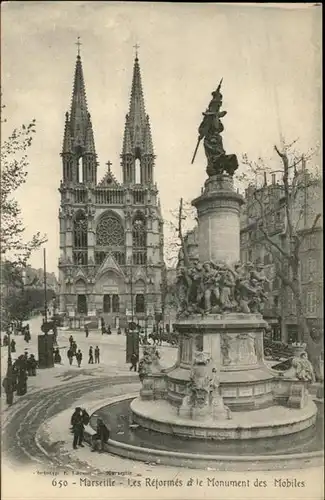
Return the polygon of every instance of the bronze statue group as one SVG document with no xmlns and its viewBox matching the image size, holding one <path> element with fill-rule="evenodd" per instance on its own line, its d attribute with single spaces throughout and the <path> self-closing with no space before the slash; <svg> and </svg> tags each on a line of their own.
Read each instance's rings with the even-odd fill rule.
<svg viewBox="0 0 325 500">
<path fill-rule="evenodd" d="M 185 316 L 193 313 L 201 314 L 230 312 L 253 313 L 262 313 L 264 303 L 267 298 L 264 289 L 265 284 L 269 281 L 263 274 L 263 266 L 259 264 L 255 265 L 249 263 L 245 264 L 237 263 L 233 266 L 220 262 L 219 263 L 210 261 L 202 264 L 199 259 L 195 259 L 190 265 L 186 266 L 182 260 L 180 260 L 177 271 L 177 294 L 179 302 L 179 316 Z"/>
</svg>

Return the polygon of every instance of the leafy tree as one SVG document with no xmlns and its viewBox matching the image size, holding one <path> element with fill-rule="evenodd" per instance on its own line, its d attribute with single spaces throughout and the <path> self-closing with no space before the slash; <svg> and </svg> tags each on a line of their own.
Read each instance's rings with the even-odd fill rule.
<svg viewBox="0 0 325 500">
<path fill-rule="evenodd" d="M 26 182 L 29 164 L 27 152 L 32 143 L 36 124 L 35 119 L 26 125 L 22 125 L 14 130 L 1 144 L 1 163 L 0 186 L 1 219 L 0 232 L 0 245 L 2 258 L 8 258 L 13 262 L 21 265 L 25 265 L 29 258 L 32 251 L 36 249 L 46 241 L 46 237 L 42 236 L 38 232 L 33 236 L 31 240 L 26 242 L 23 237 L 25 229 L 22 219 L 21 210 L 17 201 L 14 197 L 15 191 Z M 1 105 L 2 112 L 5 105 Z"/>
</svg>

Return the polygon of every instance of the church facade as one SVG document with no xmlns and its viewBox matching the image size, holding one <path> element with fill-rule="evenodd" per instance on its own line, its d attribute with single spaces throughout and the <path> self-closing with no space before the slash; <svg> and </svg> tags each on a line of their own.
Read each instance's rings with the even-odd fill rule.
<svg viewBox="0 0 325 500">
<path fill-rule="evenodd" d="M 62 154 L 63 172 L 59 190 L 61 197 L 59 214 L 60 230 L 59 287 L 60 312 L 65 314 L 71 326 L 82 327 L 85 322 L 97 323 L 102 319 L 113 328 L 126 326 L 128 322 L 133 321 L 145 326 L 161 320 L 162 306 L 162 283 L 165 271 L 163 248 L 163 223 L 157 189 L 154 179 L 155 159 L 149 117 L 146 113 L 143 94 L 139 61 L 137 54 L 134 63 L 129 111 L 126 116 L 121 157 L 122 183 L 118 181 L 111 171 L 109 161 L 107 173 L 100 181 L 97 177 L 98 164 L 91 118 L 87 103 L 81 57 L 78 53 L 75 70 L 71 109 L 66 115 Z"/>
</svg>

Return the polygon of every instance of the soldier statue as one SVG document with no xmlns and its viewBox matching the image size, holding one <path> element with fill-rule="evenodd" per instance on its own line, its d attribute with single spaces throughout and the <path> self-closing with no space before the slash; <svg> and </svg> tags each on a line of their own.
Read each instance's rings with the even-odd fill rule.
<svg viewBox="0 0 325 500">
<path fill-rule="evenodd" d="M 193 156 L 192 163 L 194 162 L 195 158 L 200 143 L 204 138 L 204 147 L 207 160 L 207 173 L 209 176 L 218 175 L 225 173 L 232 177 L 237 169 L 238 167 L 238 160 L 235 154 L 227 155 L 223 147 L 223 141 L 221 135 L 224 129 L 221 119 L 228 113 L 225 111 L 220 111 L 223 96 L 220 91 L 222 82 L 221 80 L 218 87 L 212 94 L 212 99 L 207 109 L 203 114 L 204 117 L 198 129 L 199 135 L 197 145 Z"/>
</svg>

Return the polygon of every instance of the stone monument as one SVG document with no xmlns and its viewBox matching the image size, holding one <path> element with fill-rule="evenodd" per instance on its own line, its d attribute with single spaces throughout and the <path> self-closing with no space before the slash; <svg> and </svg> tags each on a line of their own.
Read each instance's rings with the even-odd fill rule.
<svg viewBox="0 0 325 500">
<path fill-rule="evenodd" d="M 282 376 L 265 365 L 263 351 L 263 336 L 268 326 L 262 315 L 266 296 L 264 289 L 266 280 L 262 266 L 240 262 L 239 217 L 243 197 L 234 190 L 233 175 L 239 165 L 235 154 L 225 154 L 221 134 L 224 129 L 220 119 L 226 115 L 222 108 L 221 82 L 220 82 L 204 115 L 199 131 L 199 138 L 192 162 L 202 138 L 207 160 L 207 177 L 202 194 L 191 203 L 197 208 L 198 222 L 198 257 L 190 261 L 183 248 L 183 259 L 177 270 L 177 283 L 179 302 L 178 318 L 175 327 L 179 337 L 178 358 L 175 366 L 163 371 L 155 359 L 156 353 L 151 354 L 152 361 L 144 360 L 148 368 L 143 376 L 140 397 L 130 403 L 134 422 L 145 428 L 165 433 L 193 438 L 228 439 L 244 439 L 259 438 L 289 434 L 305 429 L 315 422 L 317 408 L 309 397 L 307 387 L 311 380 L 310 367 L 304 357 L 293 372 Z"/>
</svg>

